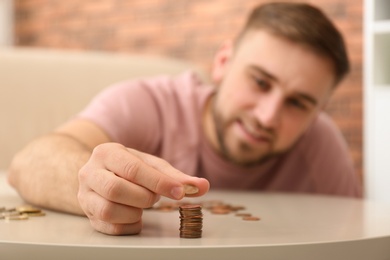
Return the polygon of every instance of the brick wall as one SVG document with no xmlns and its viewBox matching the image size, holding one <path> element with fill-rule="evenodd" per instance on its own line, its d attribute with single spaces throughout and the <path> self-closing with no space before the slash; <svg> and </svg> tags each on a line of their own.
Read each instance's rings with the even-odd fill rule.
<svg viewBox="0 0 390 260">
<path fill-rule="evenodd" d="M 85 0 L 81 1 L 71 0 L 62 1 L 56 0 L 15 0 L 16 12 L 16 24 L 15 35 L 16 45 L 67 49 L 100 50 L 116 52 L 160 54 L 192 61 L 208 69 L 213 55 L 220 44 L 227 38 L 233 37 L 240 27 L 251 8 L 255 5 L 267 1 L 253 0 L 134 0 L 129 1 L 117 0 Z M 348 78 L 337 91 L 331 103 L 327 109 L 341 129 L 349 145 L 359 175 L 362 176 L 362 0 L 315 0 L 308 1 L 322 8 L 335 22 L 338 27 L 345 35 L 352 64 L 352 71 Z"/>
</svg>

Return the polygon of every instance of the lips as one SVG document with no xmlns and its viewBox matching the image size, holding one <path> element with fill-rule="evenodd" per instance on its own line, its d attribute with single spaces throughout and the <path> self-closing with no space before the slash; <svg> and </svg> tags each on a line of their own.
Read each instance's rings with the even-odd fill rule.
<svg viewBox="0 0 390 260">
<path fill-rule="evenodd" d="M 272 138 L 272 136 L 267 132 L 260 128 L 255 128 L 252 124 L 244 123 L 243 121 L 237 120 L 237 125 L 239 129 L 240 135 L 242 135 L 244 139 L 251 143 L 262 143 L 267 142 L 267 143 L 271 142 Z"/>
</svg>

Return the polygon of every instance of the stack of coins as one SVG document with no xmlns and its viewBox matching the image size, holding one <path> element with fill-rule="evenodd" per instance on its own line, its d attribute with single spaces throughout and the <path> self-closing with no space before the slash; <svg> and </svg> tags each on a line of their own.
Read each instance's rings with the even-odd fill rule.
<svg viewBox="0 0 390 260">
<path fill-rule="evenodd" d="M 180 237 L 183 238 L 200 238 L 202 235 L 203 220 L 202 207 L 199 205 L 195 205 L 191 204 L 193 205 L 183 205 L 179 207 L 180 217 Z"/>
</svg>

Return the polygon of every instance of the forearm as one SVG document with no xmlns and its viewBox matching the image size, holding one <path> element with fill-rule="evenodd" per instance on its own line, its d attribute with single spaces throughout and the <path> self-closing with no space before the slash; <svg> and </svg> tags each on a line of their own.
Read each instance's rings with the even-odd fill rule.
<svg viewBox="0 0 390 260">
<path fill-rule="evenodd" d="M 80 168 L 86 163 L 89 158 L 91 153 L 90 149 L 70 136 L 59 134 L 50 134 L 35 140 L 29 144 L 15 156 L 10 166 L 8 173 L 8 179 L 10 183 L 19 193 L 23 199 L 30 203 L 51 209 L 63 211 L 75 214 L 84 214 L 80 206 L 77 198 L 78 188 L 78 173 Z"/>
</svg>

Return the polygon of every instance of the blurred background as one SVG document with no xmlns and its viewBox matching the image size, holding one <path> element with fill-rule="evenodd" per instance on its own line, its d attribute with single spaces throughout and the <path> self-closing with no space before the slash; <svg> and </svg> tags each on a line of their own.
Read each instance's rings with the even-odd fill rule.
<svg viewBox="0 0 390 260">
<path fill-rule="evenodd" d="M 0 0 L 0 44 L 4 46 L 33 47 L 59 49 L 88 50 L 121 53 L 156 54 L 191 61 L 208 71 L 214 53 L 224 40 L 235 36 L 253 6 L 261 3 L 273 1 L 249 0 L 163 0 L 85 0 L 81 1 L 71 0 Z M 364 4 L 362 0 L 316 0 L 307 2 L 319 7 L 330 17 L 345 36 L 352 67 L 351 73 L 338 89 L 327 109 L 342 131 L 348 143 L 359 176 L 364 180 L 363 143 L 363 74 L 362 70 L 363 50 L 363 20 Z"/>
</svg>

